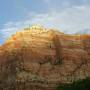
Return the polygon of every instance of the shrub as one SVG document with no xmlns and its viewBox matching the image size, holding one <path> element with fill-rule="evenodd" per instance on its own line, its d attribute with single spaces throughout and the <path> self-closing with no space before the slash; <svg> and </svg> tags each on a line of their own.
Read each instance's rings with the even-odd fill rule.
<svg viewBox="0 0 90 90">
<path fill-rule="evenodd" d="M 80 80 L 76 82 L 74 82 L 71 84 L 65 84 L 61 85 L 55 89 L 58 90 L 90 90 L 90 78 L 85 78 L 87 79 Z"/>
</svg>

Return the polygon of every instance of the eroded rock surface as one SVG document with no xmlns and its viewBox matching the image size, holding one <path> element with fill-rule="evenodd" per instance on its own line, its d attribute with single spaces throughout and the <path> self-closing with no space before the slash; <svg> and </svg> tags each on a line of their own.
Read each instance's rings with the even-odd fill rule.
<svg viewBox="0 0 90 90">
<path fill-rule="evenodd" d="M 80 79 L 85 79 L 86 77 L 90 77 L 90 35 L 69 35 L 62 33 L 58 31 L 52 30 L 53 29 L 48 30 L 42 27 L 37 27 L 33 26 L 33 27 L 25 29 L 24 31 L 20 32 L 18 32 L 9 39 L 1 46 L 0 47 L 0 82 L 1 88 L 6 88 L 5 90 L 29 90 L 52 90 L 61 83 L 61 84 L 66 83 L 71 83 Z"/>
</svg>

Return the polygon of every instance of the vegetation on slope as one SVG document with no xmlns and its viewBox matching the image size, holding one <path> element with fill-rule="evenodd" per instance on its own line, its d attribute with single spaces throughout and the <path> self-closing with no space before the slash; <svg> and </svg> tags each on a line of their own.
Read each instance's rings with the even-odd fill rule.
<svg viewBox="0 0 90 90">
<path fill-rule="evenodd" d="M 67 84 L 61 85 L 55 89 L 58 90 L 90 90 L 90 78 L 85 78 L 87 79 L 80 80 L 76 82 L 71 83 L 73 84 Z"/>
</svg>

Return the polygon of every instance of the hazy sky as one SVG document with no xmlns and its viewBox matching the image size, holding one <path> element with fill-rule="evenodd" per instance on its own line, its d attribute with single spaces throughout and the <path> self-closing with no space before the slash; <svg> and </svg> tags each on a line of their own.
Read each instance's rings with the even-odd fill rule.
<svg viewBox="0 0 90 90">
<path fill-rule="evenodd" d="M 40 24 L 46 27 L 55 28 L 59 29 L 60 31 L 64 31 L 66 33 L 74 33 L 80 30 L 85 29 L 90 29 L 90 0 L 0 0 L 0 43 L 4 43 L 2 42 L 7 38 L 13 33 L 21 29 L 18 28 L 22 28 L 25 27 L 29 25 L 36 24 Z"/>
</svg>

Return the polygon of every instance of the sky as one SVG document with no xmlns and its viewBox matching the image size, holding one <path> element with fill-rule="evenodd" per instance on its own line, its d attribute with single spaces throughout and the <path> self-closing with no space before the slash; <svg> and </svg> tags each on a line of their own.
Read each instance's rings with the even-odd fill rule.
<svg viewBox="0 0 90 90">
<path fill-rule="evenodd" d="M 48 28 L 53 28 L 57 29 L 66 33 L 72 34 L 77 32 L 81 30 L 90 30 L 90 0 L 0 0 L 0 44 L 5 43 L 3 42 L 13 34 L 18 31 L 23 30 L 24 27 L 26 27 L 30 26 L 34 24 L 38 24 Z"/>
</svg>

